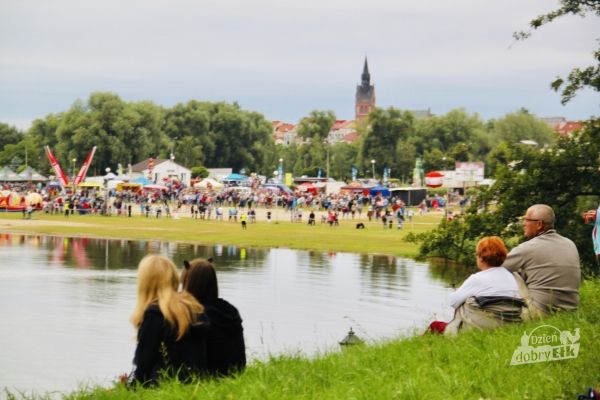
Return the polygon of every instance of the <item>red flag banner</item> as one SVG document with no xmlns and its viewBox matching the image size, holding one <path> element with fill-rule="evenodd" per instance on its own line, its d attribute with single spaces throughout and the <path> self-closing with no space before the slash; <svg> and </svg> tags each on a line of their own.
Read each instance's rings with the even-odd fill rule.
<svg viewBox="0 0 600 400">
<path fill-rule="evenodd" d="M 75 176 L 74 185 L 76 186 L 83 181 L 86 175 L 96 150 L 96 146 L 94 146 L 92 150 L 90 152 L 76 177 Z"/>
<path fill-rule="evenodd" d="M 60 183 L 63 187 L 67 187 L 69 185 L 69 181 L 67 177 L 62 170 L 58 162 L 51 151 L 48 145 L 45 147 L 47 155 L 51 165 L 55 172 L 55 174 Z"/>
</svg>

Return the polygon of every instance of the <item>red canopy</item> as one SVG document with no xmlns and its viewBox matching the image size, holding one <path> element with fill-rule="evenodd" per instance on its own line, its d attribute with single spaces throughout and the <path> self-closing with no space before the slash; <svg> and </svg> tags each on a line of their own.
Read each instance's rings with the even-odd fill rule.
<svg viewBox="0 0 600 400">
<path fill-rule="evenodd" d="M 425 175 L 425 182 L 426 186 L 434 188 L 441 187 L 443 183 L 443 180 L 444 174 L 438 171 L 431 171 Z"/>
</svg>

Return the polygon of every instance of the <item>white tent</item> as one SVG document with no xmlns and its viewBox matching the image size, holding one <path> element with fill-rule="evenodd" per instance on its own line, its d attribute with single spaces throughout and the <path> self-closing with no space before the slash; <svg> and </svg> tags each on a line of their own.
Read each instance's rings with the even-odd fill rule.
<svg viewBox="0 0 600 400">
<path fill-rule="evenodd" d="M 211 178 L 204 178 L 203 180 L 194 184 L 194 188 L 196 188 L 205 189 L 210 187 L 214 189 L 221 188 L 223 187 L 223 184 Z"/>
</svg>

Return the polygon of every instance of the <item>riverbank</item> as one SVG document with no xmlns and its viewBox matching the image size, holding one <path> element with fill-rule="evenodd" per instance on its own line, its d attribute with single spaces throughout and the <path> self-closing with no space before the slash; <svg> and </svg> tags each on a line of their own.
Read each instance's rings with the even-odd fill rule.
<svg viewBox="0 0 600 400">
<path fill-rule="evenodd" d="M 83 215 L 64 216 L 35 213 L 32 220 L 23 219 L 20 213 L 8 214 L 0 214 L 0 233 L 17 233 L 128 239 L 173 241 L 206 244 L 236 245 L 242 247 L 282 247 L 303 250 L 311 250 L 327 252 L 344 252 L 382 254 L 406 257 L 415 257 L 418 250 L 417 244 L 405 242 L 404 237 L 410 232 L 422 232 L 434 228 L 443 216 L 443 212 L 431 212 L 423 216 L 415 215 L 412 222 L 406 222 L 401 230 L 394 223 L 391 229 L 385 228 L 380 221 L 369 221 L 364 214 L 361 218 L 340 220 L 339 226 L 331 226 L 322 222 L 319 213 L 315 226 L 310 226 L 305 222 L 290 222 L 290 214 L 282 210 L 272 211 L 271 223 L 266 219 L 266 210 L 258 209 L 256 224 L 248 223 L 246 230 L 242 230 L 240 222 L 221 221 L 192 219 L 186 215 L 178 219 L 168 218 L 146 218 L 137 214 L 130 218 L 123 216 L 112 216 L 108 217 Z M 364 224 L 364 229 L 355 228 L 358 223 Z"/>
<path fill-rule="evenodd" d="M 578 312 L 561 314 L 545 320 L 507 326 L 493 331 L 463 333 L 453 338 L 429 335 L 397 340 L 372 346 L 358 346 L 310 360 L 300 356 L 285 356 L 252 364 L 239 376 L 218 381 L 212 380 L 186 385 L 169 382 L 156 389 L 137 389 L 134 393 L 118 386 L 114 389 L 86 389 L 67 395 L 68 399 L 128 399 L 132 397 L 158 399 L 169 398 L 234 399 L 416 399 L 575 399 L 579 393 L 583 393 L 591 386 L 599 387 L 598 360 L 600 353 L 600 280 L 585 281 L 582 290 L 582 303 Z M 576 358 L 520 365 L 510 365 L 513 354 L 520 345 L 524 332 L 531 334 L 533 330 L 545 324 L 573 333 L 579 332 L 579 351 Z"/>
</svg>

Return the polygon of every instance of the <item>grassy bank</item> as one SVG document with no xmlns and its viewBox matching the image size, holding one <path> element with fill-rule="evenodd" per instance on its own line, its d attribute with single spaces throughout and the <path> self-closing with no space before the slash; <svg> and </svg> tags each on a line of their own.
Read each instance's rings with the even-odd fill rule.
<svg viewBox="0 0 600 400">
<path fill-rule="evenodd" d="M 600 354 L 600 280 L 585 282 L 582 291 L 582 305 L 579 311 L 560 315 L 540 321 L 508 326 L 494 331 L 464 333 L 454 338 L 435 336 L 420 336 L 372 346 L 362 346 L 326 355 L 314 360 L 291 356 L 278 357 L 264 363 L 254 363 L 240 376 L 220 381 L 202 381 L 188 386 L 169 381 L 158 389 L 140 389 L 133 391 L 117 388 L 112 390 L 96 389 L 73 393 L 67 398 L 104 399 L 174 399 L 189 398 L 212 399 L 482 399 L 575 399 L 577 393 L 583 393 L 587 387 L 600 385 L 598 358 Z M 572 332 L 580 328 L 580 350 L 577 358 L 559 361 L 514 366 L 510 364 L 513 351 L 518 347 L 524 331 L 530 332 L 544 323 Z"/>
<path fill-rule="evenodd" d="M 365 224 L 366 229 L 356 229 L 357 220 L 341 220 L 340 226 L 334 227 L 317 222 L 316 226 L 309 226 L 305 223 L 290 223 L 286 213 L 279 211 L 279 222 L 259 221 L 255 224 L 249 224 L 247 230 L 242 230 L 239 223 L 198 220 L 187 218 L 176 219 L 135 217 L 71 216 L 67 218 L 61 215 L 48 215 L 41 213 L 36 213 L 33 220 L 22 220 L 21 213 L 7 214 L 0 214 L 0 232 L 52 234 L 70 236 L 78 236 L 175 241 L 209 244 L 229 244 L 251 247 L 282 247 L 323 251 L 385 254 L 408 257 L 414 257 L 417 253 L 417 246 L 402 239 L 410 232 L 420 232 L 431 229 L 438 224 L 442 213 L 433 213 L 423 216 L 415 216 L 412 223 L 406 223 L 403 229 L 383 229 L 381 222 L 369 222 L 365 219 L 360 220 Z"/>
</svg>

